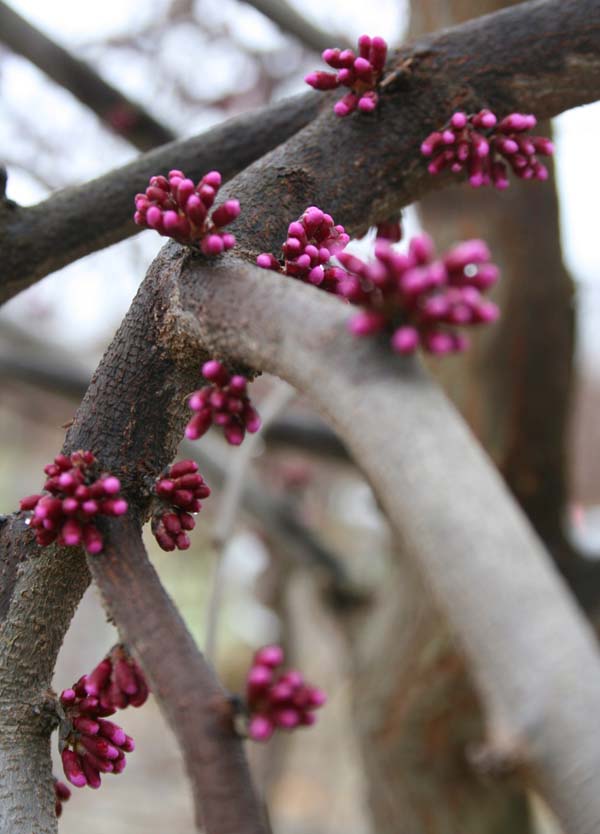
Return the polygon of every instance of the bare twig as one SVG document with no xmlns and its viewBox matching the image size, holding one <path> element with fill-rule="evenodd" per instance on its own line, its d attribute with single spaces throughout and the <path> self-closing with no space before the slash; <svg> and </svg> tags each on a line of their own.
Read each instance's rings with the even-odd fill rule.
<svg viewBox="0 0 600 834">
<path fill-rule="evenodd" d="M 219 615 L 223 599 L 225 579 L 224 569 L 225 565 L 224 552 L 232 536 L 244 491 L 244 483 L 258 444 L 263 442 L 258 433 L 247 437 L 244 443 L 231 458 L 229 472 L 221 498 L 213 529 L 212 537 L 216 552 L 215 557 L 216 561 L 212 589 L 209 601 L 206 628 L 205 653 L 211 662 L 215 663 Z M 285 383 L 280 382 L 274 386 L 259 406 L 263 430 L 289 403 L 296 393 Z"/>
<path fill-rule="evenodd" d="M 338 46 L 343 49 L 354 46 L 347 39 L 336 34 L 330 34 L 318 28 L 297 11 L 284 0 L 244 0 L 271 20 L 285 32 L 298 40 L 305 46 L 319 53 L 332 46 Z"/>
<path fill-rule="evenodd" d="M 20 16 L 4 2 L 0 2 L 0 39 L 11 49 L 27 58 L 56 82 L 68 90 L 86 106 L 96 113 L 105 124 L 140 150 L 145 151 L 174 140 L 176 134 L 151 116 L 144 108 L 127 97 L 103 79 L 85 62 L 75 57 L 63 47 L 53 41 Z"/>
</svg>

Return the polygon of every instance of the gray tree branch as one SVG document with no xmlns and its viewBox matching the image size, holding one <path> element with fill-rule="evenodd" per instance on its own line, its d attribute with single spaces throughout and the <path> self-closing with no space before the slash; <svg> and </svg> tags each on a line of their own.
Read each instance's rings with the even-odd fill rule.
<svg viewBox="0 0 600 834">
<path fill-rule="evenodd" d="M 85 62 L 75 57 L 67 50 L 42 33 L 18 14 L 4 2 L 0 2 L 0 40 L 13 51 L 29 60 L 53 80 L 73 94 L 80 101 L 98 115 L 105 124 L 140 150 L 145 151 L 174 140 L 175 133 L 155 119 L 141 106 L 113 87 Z"/>
</svg>

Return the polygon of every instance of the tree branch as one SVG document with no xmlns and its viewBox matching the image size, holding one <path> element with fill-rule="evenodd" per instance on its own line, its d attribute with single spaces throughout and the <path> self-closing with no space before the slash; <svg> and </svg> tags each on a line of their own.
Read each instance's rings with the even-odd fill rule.
<svg viewBox="0 0 600 834">
<path fill-rule="evenodd" d="M 249 363 L 281 376 L 309 396 L 348 444 L 354 458 L 370 481 L 407 554 L 415 561 L 461 644 L 484 703 L 493 741 L 511 753 L 531 775 L 539 790 L 571 833 L 592 834 L 600 824 L 600 806 L 594 781 L 600 773 L 600 731 L 591 730 L 588 719 L 600 694 L 600 663 L 594 637 L 552 567 L 547 554 L 510 497 L 502 481 L 438 389 L 429 382 L 415 363 L 390 356 L 386 345 L 371 341 L 359 344 L 345 332 L 346 309 L 334 298 L 320 298 L 316 291 L 242 265 L 230 257 L 211 269 L 203 268 L 198 260 L 173 262 L 172 279 L 178 283 L 182 322 L 191 345 L 206 347 L 215 355 Z M 381 438 L 411 438 L 409 443 L 382 443 Z M 198 318 L 197 328 L 189 318 L 190 311 Z M 168 270 L 165 254 L 161 269 Z"/>
<path fill-rule="evenodd" d="M 247 213 L 259 190 L 269 198 L 264 210 L 256 211 L 253 222 L 237 220 L 232 231 L 244 230 L 240 243 L 253 254 L 269 245 L 280 246 L 289 219 L 306 208 L 306 191 L 310 201 L 330 209 L 336 205 L 336 219 L 358 233 L 428 192 L 444 186 L 450 178 L 429 176 L 418 148 L 427 133 L 445 123 L 453 108 L 489 106 L 502 113 L 514 110 L 528 110 L 545 119 L 576 106 L 596 100 L 600 86 L 600 11 L 595 0 L 533 0 L 421 40 L 397 51 L 390 63 L 379 110 L 372 118 L 354 117 L 341 121 L 330 112 L 330 96 L 321 97 L 326 112 L 310 126 L 294 135 L 316 115 L 318 94 L 308 94 L 266 111 L 270 116 L 250 114 L 211 131 L 200 140 L 211 145 L 199 167 L 197 157 L 198 139 L 173 145 L 142 158 L 134 174 L 128 166 L 76 190 L 67 190 L 36 206 L 15 211 L 0 232 L 0 256 L 5 272 L 0 301 L 8 299 L 42 276 L 84 255 L 136 232 L 130 217 L 132 195 L 144 185 L 148 176 L 175 163 L 195 176 L 211 165 L 230 175 L 289 136 L 294 137 L 235 180 L 236 195 Z M 298 168 L 287 177 L 280 177 L 281 166 Z M 344 130 L 344 153 L 339 153 L 340 130 Z M 184 148 L 192 151 L 192 159 L 185 159 Z M 243 153 L 239 146 L 239 135 L 244 135 Z M 360 195 L 352 189 L 360 181 Z"/>
<path fill-rule="evenodd" d="M 145 151 L 174 140 L 176 134 L 156 120 L 140 105 L 134 102 L 103 79 L 86 63 L 77 58 L 26 21 L 4 2 L 0 2 L 0 39 L 13 51 L 20 54 L 30 61 L 57 83 L 69 91 L 80 101 L 98 115 L 105 124 L 140 150 Z"/>
<path fill-rule="evenodd" d="M 149 177 L 174 167 L 182 168 L 194 180 L 215 167 L 222 172 L 224 179 L 230 178 L 256 159 L 296 132 L 314 118 L 321 104 L 317 93 L 286 100 L 277 104 L 237 117 L 193 138 L 175 142 L 145 154 L 136 160 L 86 184 L 61 190 L 39 204 L 29 207 L 13 206 L 0 217 L 0 261 L 4 265 L 0 282 L 0 303 L 4 302 L 46 275 L 85 255 L 138 233 L 141 229 L 133 223 L 133 196 L 147 186 Z"/>
<path fill-rule="evenodd" d="M 314 51 L 320 53 L 326 49 L 336 45 L 342 48 L 349 48 L 353 46 L 347 39 L 336 34 L 327 33 L 314 25 L 284 0 L 244 0 L 247 4 L 254 7 L 273 22 L 286 33 L 291 35 L 298 40 L 305 46 Z"/>
<path fill-rule="evenodd" d="M 152 691 L 179 741 L 195 796 L 198 827 L 210 834 L 267 834 L 261 808 L 253 789 L 241 742 L 233 727 L 233 709 L 210 666 L 198 650 L 179 613 L 166 593 L 146 555 L 137 523 L 131 520 L 109 526 L 108 545 L 101 558 L 89 558 L 90 571 L 102 594 L 105 606 L 114 619 L 125 642 L 134 649 L 148 677 Z"/>
</svg>

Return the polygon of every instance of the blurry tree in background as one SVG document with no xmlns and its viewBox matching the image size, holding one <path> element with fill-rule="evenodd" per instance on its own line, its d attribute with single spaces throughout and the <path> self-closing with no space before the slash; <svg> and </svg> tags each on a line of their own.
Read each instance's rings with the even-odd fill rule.
<svg viewBox="0 0 600 834">
<path fill-rule="evenodd" d="M 514 181 L 504 194 L 427 176 L 419 144 L 457 109 L 532 112 L 544 120 L 597 98 L 600 79 L 600 14 L 596 0 L 456 0 L 411 2 L 409 26 L 389 3 L 387 26 L 406 24 L 411 38 L 389 56 L 377 113 L 338 119 L 330 112 L 337 94 L 296 93 L 326 46 L 352 47 L 357 32 L 341 29 L 352 4 L 334 4 L 312 19 L 284 0 L 248 2 L 172 0 L 136 5 L 120 26 L 98 28 L 69 10 L 69 40 L 45 34 L 0 1 L 1 141 L 0 248 L 0 321 L 2 509 L 10 514 L 22 496 L 38 490 L 40 469 L 60 450 L 93 449 L 105 470 L 119 476 L 131 511 L 101 527 L 107 546 L 99 557 L 59 547 L 38 548 L 21 512 L 0 517 L 0 829 L 16 834 L 56 832 L 49 738 L 57 723 L 54 695 L 93 667 L 119 635 L 141 664 L 155 697 L 122 722 L 138 743 L 124 776 L 71 798 L 59 822 L 63 832 L 333 832 L 392 834 L 592 834 L 600 829 L 600 731 L 594 718 L 600 692 L 600 662 L 595 637 L 600 596 L 600 564 L 579 551 L 569 533 L 568 422 L 573 382 L 573 289 L 561 255 L 556 184 Z M 504 314 L 463 357 L 426 361 L 394 356 L 377 340 L 355 340 L 346 332 L 347 308 L 337 299 L 254 266 L 258 252 L 278 252 L 288 224 L 312 204 L 323 207 L 356 238 L 418 200 L 419 217 L 441 250 L 461 238 L 485 238 L 504 274 L 496 295 Z M 240 198 L 242 214 L 231 226 L 239 245 L 214 262 L 141 231 L 131 222 L 134 195 L 172 167 L 197 179 L 212 168 L 222 171 L 224 199 Z M 241 692 L 254 650 L 273 642 L 330 697 L 315 729 L 275 737 L 266 745 L 241 744 L 227 692 Z M 258 377 L 251 392 L 264 421 L 261 431 L 231 450 L 214 430 L 193 445 L 181 439 L 202 363 L 215 355 L 236 371 Z M 195 459 L 214 492 L 201 512 L 189 553 L 163 554 L 141 528 L 149 516 L 151 484 L 177 454 Z M 361 28 L 398 45 L 400 36 L 365 18 Z M 591 448 L 578 454 L 588 459 L 589 501 L 598 501 Z M 368 254 L 373 234 L 350 248 Z M 459 409 L 473 436 L 441 392 L 442 386 Z"/>
</svg>

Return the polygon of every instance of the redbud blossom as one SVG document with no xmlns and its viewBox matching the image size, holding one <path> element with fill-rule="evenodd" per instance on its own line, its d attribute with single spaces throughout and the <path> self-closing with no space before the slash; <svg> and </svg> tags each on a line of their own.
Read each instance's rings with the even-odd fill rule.
<svg viewBox="0 0 600 834">
<path fill-rule="evenodd" d="M 171 170 L 167 177 L 160 175 L 151 177 L 145 193 L 136 195 L 134 220 L 136 224 L 156 230 L 160 235 L 172 237 L 180 243 L 200 248 L 205 255 L 217 255 L 235 246 L 235 237 L 222 229 L 236 219 L 240 212 L 239 202 L 234 199 L 228 200 L 209 214 L 222 182 L 221 174 L 217 171 L 210 171 L 196 184 L 180 170 Z"/>
<path fill-rule="evenodd" d="M 526 134 L 538 123 L 534 115 L 513 113 L 499 121 L 492 111 L 484 109 L 475 114 L 469 115 L 461 111 L 455 112 L 445 127 L 429 135 L 421 145 L 421 154 L 432 159 L 427 168 L 434 175 L 447 168 L 456 174 L 465 171 L 473 188 L 492 184 L 501 191 L 509 186 L 508 167 L 521 179 L 547 180 L 548 176 L 547 168 L 537 159 L 537 155 L 550 156 L 554 150 L 552 142 L 546 138 Z"/>
<path fill-rule="evenodd" d="M 201 507 L 200 499 L 210 496 L 210 489 L 199 474 L 197 462 L 190 460 L 184 460 L 174 464 L 166 469 L 156 483 L 155 490 L 157 497 L 151 523 L 152 531 L 159 545 L 163 550 L 170 551 L 176 549 L 185 550 L 191 545 L 187 532 L 195 528 L 195 520 L 192 514 L 200 511 Z"/>
<path fill-rule="evenodd" d="M 70 799 L 71 793 L 70 789 L 61 781 L 54 777 L 53 776 L 54 781 L 55 803 L 55 813 L 58 819 L 62 813 L 62 804 Z"/>
<path fill-rule="evenodd" d="M 284 661 L 284 653 L 280 646 L 273 645 L 262 648 L 255 653 L 252 665 L 247 675 L 246 690 L 246 702 L 249 719 L 248 728 L 248 736 L 255 741 L 267 741 L 277 729 L 291 730 L 299 727 L 313 725 L 316 719 L 314 711 L 326 703 L 326 696 L 323 691 L 305 682 L 301 674 L 293 669 L 286 672 L 277 671 Z"/>
<path fill-rule="evenodd" d="M 305 82 L 314 88 L 323 91 L 335 89 L 341 85 L 351 90 L 334 105 L 334 112 L 341 117 L 348 115 L 357 109 L 365 113 L 371 113 L 376 109 L 379 98 L 377 88 L 381 79 L 387 55 L 387 42 L 382 38 L 363 35 L 358 40 L 358 58 L 352 49 L 326 49 L 322 54 L 323 60 L 338 73 L 331 73 L 320 71 L 313 72 L 305 77 Z"/>
<path fill-rule="evenodd" d="M 342 253 L 338 256 L 349 275 L 340 285 L 338 293 L 364 309 L 350 320 L 349 329 L 355 336 L 366 336 L 381 332 L 389 333 L 392 350 L 401 354 L 412 354 L 420 345 L 427 352 L 440 355 L 461 351 L 468 347 L 468 339 L 455 328 L 492 322 L 499 316 L 496 305 L 484 298 L 483 293 L 498 280 L 499 270 L 490 260 L 489 250 L 482 240 L 470 240 L 457 244 L 440 259 L 435 259 L 433 243 L 427 235 L 411 239 L 407 255 L 397 252 L 385 241 L 379 241 L 375 248 L 375 262 L 367 264 L 351 254 Z"/>
<path fill-rule="evenodd" d="M 205 363 L 202 368 L 202 374 L 209 384 L 193 393 L 190 398 L 188 404 L 195 413 L 186 428 L 185 435 L 188 439 L 194 440 L 202 437 L 213 423 L 222 427 L 226 440 L 232 445 L 241 445 L 246 432 L 255 433 L 261 426 L 260 417 L 252 405 L 247 392 L 247 378 L 240 375 L 230 375 L 222 363 L 216 360 L 212 360 Z"/>
<path fill-rule="evenodd" d="M 146 701 L 149 691 L 144 675 L 138 664 L 122 644 L 117 644 L 101 662 L 97 665 L 93 671 L 82 679 L 83 693 L 91 699 L 97 700 L 97 704 L 100 709 L 112 711 L 130 706 L 139 707 Z M 79 690 L 75 689 L 76 695 Z"/>
<path fill-rule="evenodd" d="M 99 516 L 119 516 L 125 514 L 128 508 L 126 500 L 119 495 L 121 487 L 119 479 L 112 475 L 100 472 L 96 458 L 90 451 L 78 451 L 69 456 L 60 454 L 44 470 L 48 478 L 43 486 L 45 493 L 28 496 L 20 501 L 20 509 L 32 513 L 28 524 L 36 531 L 36 539 L 39 545 L 46 546 L 55 541 L 62 546 L 83 546 L 88 553 L 94 555 L 103 550 L 103 538 L 93 522 Z"/>
<path fill-rule="evenodd" d="M 95 789 L 101 786 L 101 774 L 109 773 L 120 774 L 126 767 L 125 755 L 135 749 L 135 742 L 121 727 L 105 718 L 119 709 L 130 705 L 139 706 L 147 699 L 148 689 L 140 669 L 122 646 L 115 646 L 106 658 L 87 676 L 83 676 L 69 689 L 63 691 L 60 697 L 61 713 L 59 736 L 59 745 L 65 776 L 70 783 L 77 787 L 88 786 Z"/>
<path fill-rule="evenodd" d="M 273 255 L 265 252 L 257 257 L 257 263 L 260 267 L 273 270 L 312 284 L 331 292 L 335 292 L 339 281 L 344 275 L 343 270 L 331 264 L 331 258 L 344 248 L 350 240 L 343 226 L 334 224 L 332 217 L 315 206 L 307 208 L 298 220 L 291 223 L 288 228 L 288 237 L 282 247 L 284 260 L 280 261 Z"/>
</svg>

